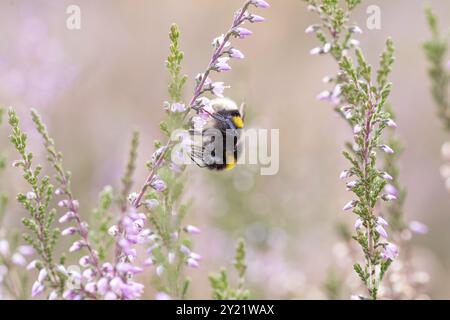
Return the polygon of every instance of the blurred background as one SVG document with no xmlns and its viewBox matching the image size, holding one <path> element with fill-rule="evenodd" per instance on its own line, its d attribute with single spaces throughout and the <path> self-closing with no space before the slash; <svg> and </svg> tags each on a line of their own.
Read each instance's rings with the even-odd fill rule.
<svg viewBox="0 0 450 320">
<path fill-rule="evenodd" d="M 245 60 L 232 62 L 233 72 L 213 76 L 215 81 L 224 81 L 232 86 L 227 92 L 231 99 L 247 102 L 248 121 L 251 127 L 280 129 L 280 172 L 273 176 L 260 176 L 257 166 L 240 166 L 232 172 L 216 174 L 194 167 L 190 168 L 189 195 L 195 200 L 186 220 L 204 230 L 195 240 L 195 249 L 204 257 L 199 270 L 187 270 L 193 280 L 189 298 L 208 298 L 212 295 L 206 274 L 223 266 L 231 267 L 237 238 L 244 237 L 248 245 L 248 284 L 254 298 L 327 298 L 324 284 L 331 270 L 338 267 L 342 258 L 336 251 L 340 240 L 336 227 L 341 221 L 353 226 L 354 216 L 342 213 L 341 207 L 352 198 L 337 176 L 348 165 L 341 155 L 343 143 L 352 136 L 347 125 L 336 116 L 331 106 L 315 99 L 318 93 L 328 87 L 321 82 L 324 76 L 336 73 L 336 64 L 328 57 L 311 57 L 308 52 L 318 44 L 314 36 L 304 34 L 304 28 L 317 21 L 317 15 L 307 12 L 305 2 L 298 0 L 272 0 L 270 10 L 253 10 L 267 18 L 267 23 L 251 25 L 254 35 L 245 41 L 239 39 L 234 43 L 246 56 Z M 131 131 L 136 128 L 142 133 L 138 170 L 135 179 L 138 187 L 144 180 L 146 173 L 145 163 L 153 152 L 153 139 L 162 138 L 158 125 L 164 117 L 163 102 L 167 97 L 167 76 L 164 63 L 168 50 L 168 30 L 173 21 L 179 25 L 182 33 L 181 46 L 185 53 L 184 72 L 190 79 L 186 88 L 185 100 L 192 96 L 195 75 L 204 70 L 211 56 L 211 40 L 227 30 L 234 12 L 243 0 L 167 0 L 163 1 L 73 0 L 1 0 L 0 5 L 0 103 L 16 108 L 30 137 L 30 146 L 39 159 L 43 151 L 29 116 L 30 107 L 38 108 L 65 157 L 65 166 L 73 172 L 74 192 L 80 200 L 82 213 L 88 217 L 104 185 L 118 186 L 126 161 Z M 429 35 L 423 12 L 425 0 L 373 0 L 360 6 L 353 18 L 365 32 L 359 38 L 369 61 L 378 66 L 378 57 L 389 35 L 395 42 L 397 59 L 391 79 L 395 86 L 390 99 L 397 114 L 398 134 L 406 148 L 401 159 L 401 180 L 409 191 L 405 209 L 408 219 L 421 221 L 429 226 L 429 234 L 414 238 L 414 259 L 430 276 L 428 293 L 434 298 L 450 298 L 450 197 L 439 174 L 441 146 L 448 138 L 436 116 L 435 106 L 430 95 L 426 61 L 420 45 Z M 16 170 L 9 167 L 0 184 L 12 196 L 24 188 Z M 365 27 L 367 6 L 373 4 L 381 7 L 381 30 L 369 30 Z M 428 1 L 439 15 L 443 28 L 450 28 L 450 2 L 443 0 Z M 81 7 L 81 30 L 68 30 L 66 8 L 73 3 Z M 12 200 L 6 222 L 7 227 L 18 226 L 24 211 Z M 0 146 L 11 162 L 16 155 L 7 142 L 7 127 L 3 126 L 0 137 Z M 349 270 L 349 281 L 357 282 L 356 276 Z"/>
</svg>

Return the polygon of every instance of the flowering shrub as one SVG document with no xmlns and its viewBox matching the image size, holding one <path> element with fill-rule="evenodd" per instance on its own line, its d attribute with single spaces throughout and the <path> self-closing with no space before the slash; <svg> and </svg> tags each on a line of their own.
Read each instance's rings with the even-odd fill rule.
<svg viewBox="0 0 450 320">
<path fill-rule="evenodd" d="M 14 109 L 10 108 L 8 114 L 12 132 L 10 138 L 20 157 L 12 165 L 20 169 L 30 191 L 18 194 L 17 199 L 28 212 L 30 216 L 21 220 L 28 231 L 23 237 L 29 246 L 20 246 L 10 259 L 16 264 L 22 265 L 26 264 L 24 256 L 36 251 L 39 258 L 31 262 L 26 268 L 38 270 L 38 276 L 32 287 L 31 297 L 37 297 L 45 292 L 50 299 L 139 299 L 144 291 L 144 284 L 134 279 L 136 275 L 143 272 L 145 267 L 153 266 L 157 277 L 155 284 L 158 291 L 157 298 L 185 298 L 190 282 L 183 274 L 184 266 L 197 268 L 202 257 L 193 251 L 189 235 L 199 234 L 200 229 L 184 222 L 190 203 L 183 199 L 183 190 L 186 179 L 185 166 L 172 161 L 176 156 L 180 156 L 174 148 L 180 139 L 190 139 L 176 135 L 177 129 L 189 129 L 192 125 L 209 117 L 211 113 L 208 94 L 224 98 L 224 82 L 211 82 L 210 75 L 214 72 L 222 73 L 231 70 L 230 59 L 244 59 L 243 53 L 231 45 L 231 38 L 244 39 L 253 33 L 243 26 L 246 22 L 255 23 L 264 21 L 263 17 L 250 13 L 250 7 L 267 8 L 270 4 L 261 0 L 249 0 L 236 12 L 230 30 L 213 40 L 213 53 L 206 70 L 195 78 L 197 83 L 192 97 L 187 104 L 182 101 L 183 90 L 187 77 L 181 74 L 182 53 L 179 47 L 179 31 L 176 25 L 171 26 L 169 37 L 171 44 L 166 64 L 171 80 L 168 88 L 170 100 L 163 104 L 168 116 L 159 126 L 168 139 L 167 144 L 155 141 L 156 150 L 148 164 L 149 174 L 139 192 L 132 192 L 139 137 L 137 131 L 133 134 L 127 167 L 122 182 L 122 189 L 117 195 L 111 187 L 105 187 L 100 196 L 98 208 L 94 210 L 95 224 L 93 229 L 80 216 L 80 206 L 71 189 L 71 174 L 64 169 L 62 154 L 57 149 L 37 111 L 32 110 L 32 119 L 42 138 L 49 164 L 55 172 L 54 179 L 43 174 L 43 166 L 34 164 L 33 157 L 27 146 L 27 136 L 20 127 L 20 121 Z M 82 251 L 86 254 L 79 259 L 79 266 L 67 267 L 65 254 L 57 255 L 56 246 L 61 237 L 76 237 L 68 251 L 72 253 Z M 245 272 L 243 244 L 240 244 L 236 266 L 242 279 Z M 2 242 L 2 263 L 6 265 L 10 262 L 8 243 Z M 229 298 L 247 295 L 239 290 Z M 143 248 L 147 254 L 140 254 Z M 59 222 L 63 230 L 56 226 Z M 2 202 L 2 211 L 6 200 Z M 112 215 L 117 210 L 119 215 Z M 113 255 L 108 253 L 113 248 Z"/>
</svg>

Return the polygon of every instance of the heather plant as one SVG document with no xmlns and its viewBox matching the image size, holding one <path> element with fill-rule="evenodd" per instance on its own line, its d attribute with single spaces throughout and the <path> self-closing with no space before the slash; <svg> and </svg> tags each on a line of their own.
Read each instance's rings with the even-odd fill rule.
<svg viewBox="0 0 450 320">
<path fill-rule="evenodd" d="M 344 211 L 352 211 L 358 217 L 355 224 L 356 234 L 351 237 L 360 245 L 364 256 L 364 264 L 356 262 L 353 267 L 367 289 L 370 298 L 377 299 L 380 285 L 391 263 L 398 255 L 398 247 L 389 241 L 386 229 L 388 223 L 381 215 L 378 208 L 381 201 L 392 201 L 398 197 L 385 191 L 385 187 L 392 176 L 380 168 L 382 160 L 378 154 L 378 150 L 390 155 L 395 151 L 383 141 L 383 133 L 386 127 L 396 127 L 395 123 L 386 109 L 389 95 L 391 91 L 391 84 L 387 81 L 393 61 L 393 47 L 391 39 L 386 42 L 386 51 L 382 56 L 379 71 L 374 73 L 371 66 L 366 60 L 353 35 L 362 32 L 358 26 L 349 23 L 350 12 L 362 1 L 344 0 L 345 6 L 340 6 L 339 0 L 325 1 L 306 0 L 310 9 L 319 15 L 321 23 L 307 28 L 306 33 L 314 32 L 323 46 L 310 50 L 313 55 L 330 53 L 339 65 L 339 73 L 334 77 L 328 77 L 324 80 L 334 85 L 333 90 L 322 92 L 317 99 L 330 101 L 351 127 L 353 132 L 353 141 L 347 144 L 343 155 L 350 163 L 350 168 L 341 173 L 341 179 L 354 178 L 345 185 L 356 197 L 344 206 Z M 354 57 L 349 56 L 352 49 L 354 49 Z"/>
<path fill-rule="evenodd" d="M 240 239 L 236 248 L 235 259 L 233 265 L 238 277 L 237 284 L 236 288 L 232 287 L 230 283 L 230 278 L 225 268 L 221 268 L 220 272 L 210 274 L 209 278 L 213 292 L 213 299 L 218 300 L 245 300 L 249 299 L 250 294 L 249 290 L 245 289 L 245 276 L 247 268 L 245 261 L 245 243 L 243 239 Z"/>
<path fill-rule="evenodd" d="M 183 102 L 183 90 L 188 78 L 182 74 L 181 65 L 184 55 L 179 46 L 180 33 L 177 25 L 172 25 L 169 35 L 170 51 L 166 64 L 170 79 L 168 88 L 169 98 L 163 105 L 168 117 L 160 124 L 161 131 L 168 139 L 167 143 L 154 142 L 156 150 L 147 164 L 149 172 L 139 192 L 132 192 L 134 185 L 133 177 L 136 166 L 139 133 L 133 133 L 128 161 L 119 193 L 107 185 L 100 194 L 97 207 L 92 211 L 92 226 L 82 219 L 80 204 L 71 189 L 71 172 L 64 170 L 63 159 L 40 116 L 35 109 L 31 111 L 32 119 L 43 141 L 49 166 L 54 173 L 53 177 L 44 174 L 45 168 L 34 163 L 34 158 L 27 143 L 27 134 L 21 130 L 19 118 L 13 108 L 9 108 L 10 139 L 20 157 L 12 165 L 20 169 L 29 191 L 19 194 L 16 199 L 30 215 L 21 221 L 27 230 L 23 238 L 40 258 L 27 265 L 28 270 L 37 269 L 38 276 L 32 287 L 32 296 L 36 297 L 46 292 L 48 299 L 137 299 L 142 297 L 144 285 L 137 281 L 136 276 L 144 271 L 144 267 L 154 267 L 156 273 L 154 286 L 158 293 L 157 298 L 186 298 L 190 280 L 185 275 L 184 266 L 197 268 L 202 257 L 194 252 L 190 235 L 198 234 L 200 229 L 184 222 L 191 201 L 184 196 L 184 189 L 187 179 L 186 165 L 179 159 L 186 156 L 185 152 L 176 148 L 180 144 L 186 147 L 190 142 L 189 131 L 199 123 L 204 123 L 212 113 L 209 96 L 223 98 L 226 87 L 223 82 L 212 82 L 210 78 L 213 72 L 221 73 L 231 70 L 230 59 L 244 59 L 244 54 L 230 44 L 232 38 L 246 38 L 253 33 L 242 26 L 247 22 L 254 23 L 265 21 L 263 17 L 249 13 L 250 7 L 268 8 L 269 4 L 262 0 L 249 0 L 236 12 L 230 30 L 213 40 L 213 53 L 206 70 L 197 76 L 193 95 L 187 104 Z M 242 286 L 246 267 L 244 263 L 244 243 L 239 246 L 236 266 L 240 279 L 238 289 L 229 292 L 238 298 L 247 296 Z M 77 238 L 67 250 L 59 247 L 61 236 Z M 84 252 L 77 265 L 67 266 L 66 255 L 71 261 L 77 252 Z M 58 224 L 65 225 L 61 232 Z"/>
<path fill-rule="evenodd" d="M 447 63 L 448 55 L 448 46 L 449 36 L 448 32 L 443 34 L 440 29 L 438 19 L 430 7 L 426 7 L 426 16 L 431 34 L 431 38 L 422 45 L 430 65 L 428 74 L 431 80 L 431 92 L 437 107 L 437 114 L 443 124 L 446 131 L 450 133 L 450 100 L 449 95 L 450 73 L 450 59 Z M 442 145 L 442 155 L 446 163 L 441 168 L 441 174 L 446 182 L 446 187 L 450 192 L 450 142 L 448 141 Z"/>
</svg>

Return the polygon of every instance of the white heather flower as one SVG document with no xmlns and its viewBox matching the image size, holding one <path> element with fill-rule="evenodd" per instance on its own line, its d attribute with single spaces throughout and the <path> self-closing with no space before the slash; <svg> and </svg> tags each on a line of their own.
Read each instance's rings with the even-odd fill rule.
<svg viewBox="0 0 450 320">
<path fill-rule="evenodd" d="M 111 226 L 108 230 L 108 234 L 112 236 L 116 236 L 118 234 L 119 230 L 117 226 L 115 225 Z"/>
<path fill-rule="evenodd" d="M 252 0 L 251 3 L 255 6 L 261 8 L 269 8 L 270 6 L 268 2 L 264 0 Z"/>
<path fill-rule="evenodd" d="M 323 83 L 329 83 L 333 81 L 334 79 L 333 77 L 327 76 L 322 79 Z"/>
<path fill-rule="evenodd" d="M 389 259 L 393 260 L 398 257 L 399 253 L 398 247 L 394 244 L 388 242 L 386 245 L 382 254 L 382 257 L 385 259 Z"/>
<path fill-rule="evenodd" d="M 361 219 L 359 217 L 355 222 L 354 226 L 355 230 L 358 230 L 362 227 L 363 223 Z"/>
<path fill-rule="evenodd" d="M 144 201 L 144 205 L 147 209 L 152 210 L 156 208 L 159 204 L 159 201 L 156 199 L 149 199 Z"/>
<path fill-rule="evenodd" d="M 212 45 L 217 48 L 221 46 L 222 45 L 224 41 L 225 35 L 222 34 L 222 35 L 214 39 L 213 40 Z M 225 48 L 231 45 L 231 43 L 227 41 L 224 46 L 224 48 Z"/>
<path fill-rule="evenodd" d="M 191 251 L 187 246 L 183 245 L 180 246 L 180 250 L 184 255 L 188 256 L 191 252 Z"/>
<path fill-rule="evenodd" d="M 110 291 L 108 291 L 104 296 L 104 300 L 117 300 L 117 296 L 114 292 Z"/>
<path fill-rule="evenodd" d="M 382 217 L 378 217 L 377 219 L 377 223 L 381 225 L 387 226 L 389 225 L 387 221 L 383 218 Z"/>
<path fill-rule="evenodd" d="M 444 159 L 449 160 L 450 160 L 450 142 L 447 142 L 443 144 L 441 148 L 441 153 Z"/>
<path fill-rule="evenodd" d="M 27 270 L 32 270 L 36 268 L 36 264 L 38 263 L 38 260 L 33 260 L 33 261 L 29 263 L 26 267 Z"/>
<path fill-rule="evenodd" d="M 426 234 L 428 231 L 428 227 L 424 224 L 418 221 L 411 221 L 409 225 L 410 230 L 418 234 Z"/>
<path fill-rule="evenodd" d="M 346 204 L 343 209 L 344 211 L 348 211 L 352 209 L 356 206 L 357 202 L 356 200 L 352 200 Z"/>
<path fill-rule="evenodd" d="M 360 43 L 361 42 L 355 39 L 351 39 L 349 42 L 350 46 L 354 46 L 355 47 L 359 46 Z"/>
<path fill-rule="evenodd" d="M 225 86 L 224 83 L 225 82 L 216 82 L 211 85 L 211 89 L 214 95 L 218 97 L 223 98 L 224 96 L 223 94 L 225 89 L 228 88 L 229 88 L 229 86 Z"/>
<path fill-rule="evenodd" d="M 129 194 L 127 198 L 128 202 L 131 204 L 133 204 L 136 199 L 137 199 L 138 195 L 136 192 L 133 192 Z"/>
<path fill-rule="evenodd" d="M 192 225 L 189 225 L 184 228 L 184 229 L 187 233 L 194 234 L 198 234 L 202 231 L 197 227 Z"/>
<path fill-rule="evenodd" d="M 383 196 L 382 194 L 382 199 L 386 201 L 390 201 L 398 199 L 396 198 L 398 197 L 393 194 L 384 194 Z"/>
<path fill-rule="evenodd" d="M 319 47 L 317 47 L 310 50 L 310 55 L 318 55 L 323 53 L 323 48 Z"/>
<path fill-rule="evenodd" d="M 319 30 L 320 29 L 320 25 L 314 24 L 316 25 L 312 25 L 308 26 L 305 30 L 305 33 L 308 34 L 313 33 Z"/>
<path fill-rule="evenodd" d="M 66 200 L 62 200 L 58 202 L 58 206 L 61 207 L 67 207 L 68 205 L 68 201 Z"/>
<path fill-rule="evenodd" d="M 35 192 L 29 191 L 31 192 L 27 192 L 26 197 L 28 200 L 33 200 L 37 198 L 35 197 L 37 197 Z"/>
<path fill-rule="evenodd" d="M 174 252 L 169 252 L 168 255 L 168 260 L 169 264 L 173 264 L 175 260 L 176 256 Z"/>
<path fill-rule="evenodd" d="M 57 300 L 58 296 L 57 292 L 55 290 L 51 292 L 48 298 L 48 300 Z"/>
<path fill-rule="evenodd" d="M 342 180 L 351 176 L 352 176 L 352 172 L 349 170 L 343 170 L 340 174 L 339 179 Z"/>
<path fill-rule="evenodd" d="M 157 292 L 155 296 L 155 300 L 172 300 L 172 299 L 167 293 L 161 292 Z"/>
<path fill-rule="evenodd" d="M 11 260 L 14 264 L 18 266 L 22 266 L 22 267 L 26 265 L 26 259 L 19 253 L 14 253 L 11 259 Z"/>
<path fill-rule="evenodd" d="M 176 102 L 171 105 L 170 110 L 173 113 L 181 113 L 186 111 L 187 109 L 185 104 Z"/>
<path fill-rule="evenodd" d="M 244 59 L 245 56 L 244 55 L 240 50 L 233 48 L 231 48 L 229 52 L 229 54 L 231 58 L 240 59 Z"/>
<path fill-rule="evenodd" d="M 355 181 L 352 181 L 346 184 L 346 188 L 348 192 L 349 191 L 356 187 L 358 185 L 358 181 L 357 180 L 353 180 Z"/>
<path fill-rule="evenodd" d="M 394 154 L 394 150 L 388 146 L 383 144 L 384 145 L 380 145 L 379 148 L 384 152 L 388 154 Z"/>
<path fill-rule="evenodd" d="M 361 34 L 363 33 L 362 29 L 355 25 L 351 27 L 350 27 L 349 31 L 352 33 Z"/>
<path fill-rule="evenodd" d="M 377 224 L 375 230 L 376 228 L 376 230 L 380 236 L 386 239 L 388 238 L 388 235 L 386 231 L 382 225 L 381 224 Z"/>
<path fill-rule="evenodd" d="M 83 241 L 75 241 L 69 249 L 70 252 L 75 252 L 81 250 L 81 248 L 85 245 Z"/>
<path fill-rule="evenodd" d="M 160 265 L 156 268 L 156 272 L 157 276 L 161 277 L 164 272 L 164 267 L 161 265 Z"/>
<path fill-rule="evenodd" d="M 333 46 L 329 43 L 326 43 L 323 48 L 323 53 L 327 53 L 330 52 L 330 51 L 332 47 Z"/>
<path fill-rule="evenodd" d="M 197 261 L 202 260 L 202 256 L 194 252 L 192 252 L 189 254 L 189 258 L 193 259 Z"/>
<path fill-rule="evenodd" d="M 329 99 L 331 95 L 332 94 L 328 91 L 323 91 L 315 98 L 320 101 L 329 100 Z"/>
<path fill-rule="evenodd" d="M 28 245 L 22 245 L 17 248 L 17 250 L 18 252 L 25 256 L 29 256 L 35 253 L 35 251 L 32 246 Z"/>
<path fill-rule="evenodd" d="M 397 128 L 398 127 L 396 123 L 396 122 L 391 119 L 387 119 L 385 122 L 386 126 L 393 128 Z"/>
<path fill-rule="evenodd" d="M 358 135 L 362 130 L 362 126 L 358 124 L 354 126 L 353 131 L 355 135 Z"/>
</svg>

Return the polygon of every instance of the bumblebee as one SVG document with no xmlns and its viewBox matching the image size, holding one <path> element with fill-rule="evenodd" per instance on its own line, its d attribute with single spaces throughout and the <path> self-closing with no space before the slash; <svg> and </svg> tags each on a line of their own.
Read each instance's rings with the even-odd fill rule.
<svg viewBox="0 0 450 320">
<path fill-rule="evenodd" d="M 215 99 L 210 102 L 210 111 L 206 111 L 208 115 L 207 119 L 199 128 L 194 127 L 191 131 L 191 138 L 193 142 L 191 152 L 191 159 L 200 167 L 218 171 L 226 170 L 230 170 L 234 168 L 240 155 L 240 139 L 241 131 L 244 127 L 244 116 L 243 105 L 239 110 L 234 101 L 227 99 Z"/>
</svg>

